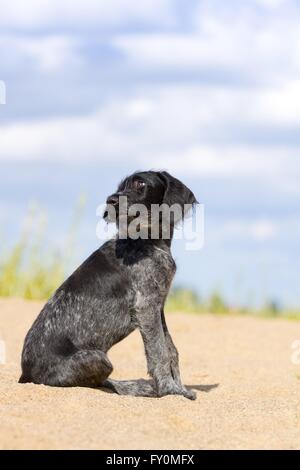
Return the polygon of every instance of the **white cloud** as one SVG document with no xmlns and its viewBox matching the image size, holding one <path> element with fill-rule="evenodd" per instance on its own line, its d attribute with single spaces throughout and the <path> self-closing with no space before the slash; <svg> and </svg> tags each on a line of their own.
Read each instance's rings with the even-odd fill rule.
<svg viewBox="0 0 300 470">
<path fill-rule="evenodd" d="M 285 82 L 285 84 L 281 87 L 271 87 L 268 89 L 257 93 L 256 100 L 252 100 L 252 105 L 249 111 L 249 118 L 254 120 L 258 126 L 258 124 L 273 124 L 285 126 L 286 125 L 300 125 L 300 80 L 292 78 L 291 80 Z"/>
<path fill-rule="evenodd" d="M 279 7 L 288 5 L 290 3 L 289 0 L 256 0 L 256 2 L 257 4 L 271 9 L 275 9 Z"/>
<path fill-rule="evenodd" d="M 0 80 L 0 105 L 5 104 L 6 102 L 6 86 L 4 81 Z"/>
<path fill-rule="evenodd" d="M 299 239 L 300 229 L 299 219 L 295 215 L 287 214 L 285 215 L 273 214 L 273 216 L 267 214 L 260 216 L 249 214 L 238 217 L 230 215 L 226 219 L 220 218 L 214 218 L 213 215 L 208 213 L 209 221 L 206 226 L 208 232 L 206 237 L 209 242 L 215 246 L 218 245 L 222 246 L 222 242 L 252 242 L 256 243 L 275 242 L 280 242 L 282 246 L 288 247 L 291 243 L 296 245 Z"/>
<path fill-rule="evenodd" d="M 231 56 L 236 54 L 236 48 L 230 50 L 229 46 L 225 51 L 224 44 L 220 44 L 217 40 L 209 41 L 203 36 L 192 34 L 148 34 L 125 35 L 116 37 L 114 41 L 114 45 L 123 51 L 132 62 L 140 64 L 150 67 L 157 66 L 161 68 L 176 67 L 190 67 L 194 69 L 201 67 L 206 67 L 216 65 L 221 65 L 225 66 L 228 62 Z M 221 51 L 223 55 L 219 55 Z"/>
<path fill-rule="evenodd" d="M 45 72 L 50 72 L 59 69 L 64 69 L 71 65 L 81 64 L 81 59 L 75 48 L 78 46 L 78 41 L 75 37 L 62 35 L 54 35 L 38 37 L 19 35 L 2 35 L 0 38 L 0 52 L 2 57 L 7 57 L 6 61 L 16 64 L 22 64 L 27 67 L 31 65 L 40 71 Z M 9 57 L 7 54 L 8 50 L 10 53 Z"/>
<path fill-rule="evenodd" d="M 235 241 L 245 241 L 264 242 L 274 240 L 282 229 L 279 223 L 275 220 L 255 218 L 242 219 L 238 218 L 239 219 L 231 219 L 223 223 L 219 221 L 218 224 L 218 231 L 214 230 L 210 235 L 210 240 L 215 243 Z M 293 221 L 286 221 L 289 226 L 293 226 Z"/>
<path fill-rule="evenodd" d="M 183 88 L 169 87 L 117 100 L 109 100 L 96 112 L 86 115 L 14 123 L 0 126 L 0 159 L 31 159 L 96 160 L 103 159 L 119 161 L 125 160 L 147 167 L 166 168 L 184 174 L 231 178 L 233 174 L 254 179 L 265 179 L 279 182 L 297 191 L 300 168 L 299 160 L 300 146 L 284 143 L 280 145 L 238 141 L 239 127 L 235 133 L 235 126 L 266 125 L 274 120 L 273 110 L 274 102 L 269 97 L 264 101 L 260 91 L 256 97 L 252 93 L 248 96 L 240 97 L 240 91 L 221 89 L 214 91 L 206 87 Z M 284 103 L 287 111 L 282 120 L 283 125 L 290 116 L 292 123 L 298 116 L 288 112 L 288 104 Z M 241 114 L 241 102 L 246 112 Z M 223 137 L 227 132 L 232 135 Z M 260 97 L 264 105 L 260 105 Z"/>
<path fill-rule="evenodd" d="M 195 174 L 206 176 L 230 177 L 239 175 L 251 178 L 255 177 L 262 178 L 278 176 L 283 173 L 288 160 L 292 161 L 292 159 L 298 156 L 300 151 L 282 147 L 272 146 L 266 149 L 265 147 L 256 145 L 249 146 L 245 145 L 239 145 L 219 146 L 211 144 L 212 145 L 201 145 L 189 148 L 177 153 L 166 154 L 159 154 L 153 157 L 155 162 L 164 162 L 164 166 L 174 168 L 179 172 Z"/>
<path fill-rule="evenodd" d="M 148 33 L 120 35 L 114 39 L 114 43 L 125 55 L 129 61 L 137 67 L 142 67 L 148 69 L 175 70 L 193 73 L 197 71 L 224 72 L 232 78 L 241 76 L 251 84 L 282 83 L 300 71 L 300 62 L 298 53 L 300 42 L 300 31 L 299 27 L 300 11 L 295 10 L 292 5 L 276 1 L 277 8 L 269 8 L 262 14 L 255 1 L 249 2 L 233 2 L 207 1 L 199 1 L 199 6 L 194 16 L 195 20 L 195 28 L 187 33 Z"/>
<path fill-rule="evenodd" d="M 239 242 L 263 247 L 263 253 L 273 249 L 273 258 L 286 256 L 288 250 L 292 253 L 298 242 L 300 231 L 298 219 L 288 220 L 296 206 L 300 193 L 300 141 L 296 131 L 300 124 L 300 15 L 299 2 L 291 0 L 258 0 L 240 1 L 202 0 L 198 2 L 181 2 L 169 0 L 76 0 L 29 0 L 25 2 L 0 0 L 0 35 L 1 79 L 6 79 L 8 104 L 0 110 L 8 123 L 0 123 L 0 160 L 3 164 L 5 177 L 6 159 L 14 162 L 17 169 L 20 160 L 29 161 L 64 160 L 70 163 L 88 160 L 109 162 L 112 166 L 121 161 L 130 168 L 164 168 L 184 179 L 186 175 L 194 177 L 195 192 L 203 194 L 196 181 L 209 180 L 205 188 L 207 207 L 207 249 L 225 260 L 217 266 L 227 266 L 236 259 L 236 270 L 244 260 L 247 267 L 254 252 L 237 249 Z M 8 213 L 0 206 L 0 218 L 6 222 L 7 214 L 13 214 L 22 204 L 9 205 L 10 190 L 15 204 L 24 188 L 17 185 L 6 188 Z M 53 110 L 60 97 L 58 112 L 65 113 L 65 117 L 53 117 Z M 38 165 L 38 174 L 44 175 L 52 165 Z M 219 271 L 214 269 L 210 279 L 213 284 Z M 24 180 L 18 170 L 13 179 Z M 222 243 L 233 241 L 234 250 Z M 280 249 L 274 251 L 274 244 L 280 243 Z M 40 96 L 35 95 L 37 82 Z M 52 117 L 45 117 L 49 108 Z"/>
<path fill-rule="evenodd" d="M 194 29 L 187 33 L 150 33 L 110 36 L 107 45 L 113 44 L 124 52 L 126 59 L 133 65 L 132 74 L 139 66 L 154 76 L 169 66 L 175 71 L 203 69 L 207 70 L 229 70 L 229 81 L 223 85 L 194 83 L 181 85 L 170 78 L 165 86 L 158 82 L 138 87 L 129 94 L 127 89 L 108 95 L 107 102 L 96 112 L 78 116 L 11 123 L 0 127 L 0 159 L 112 159 L 116 161 L 125 159 L 147 166 L 163 167 L 184 173 L 225 177 L 237 174 L 253 178 L 275 178 L 291 190 L 298 192 L 300 143 L 289 141 L 285 134 L 300 124 L 300 82 L 295 72 L 300 72 L 298 14 L 291 15 L 292 7 L 290 1 L 283 9 L 282 2 L 262 4 L 255 0 L 246 7 L 244 1 L 234 10 L 236 2 L 230 4 L 203 0 L 194 16 Z M 87 2 L 84 9 L 81 2 L 32 1 L 17 9 L 14 1 L 4 4 L 0 24 L 17 28 L 18 24 L 29 29 L 73 22 L 77 29 L 91 21 L 124 22 L 149 16 L 149 22 L 162 8 L 164 20 L 171 17 L 171 2 L 159 0 L 139 2 L 115 0 L 111 2 Z M 8 34 L 0 38 L 0 54 L 11 51 L 7 59 L 28 68 L 32 64 L 45 73 L 57 70 L 68 71 L 71 65 L 81 64 L 84 59 L 79 52 L 84 41 L 79 35 L 46 34 L 42 36 L 25 34 L 18 35 Z M 252 86 L 258 76 L 262 81 L 261 86 L 236 87 L 241 69 L 250 77 Z M 260 19 L 260 7 L 272 12 Z M 68 84 L 62 83 L 60 92 Z M 269 137 L 264 138 L 264 129 Z"/>
<path fill-rule="evenodd" d="M 114 132 L 101 118 L 101 114 L 96 114 L 88 116 L 52 119 L 48 119 L 43 121 L 23 122 L 4 126 L 0 129 L 1 138 L 0 143 L 0 154 L 3 158 L 30 159 L 28 160 L 41 159 L 61 159 L 70 161 L 75 160 L 96 159 L 100 154 L 106 158 L 115 157 L 120 150 L 125 145 L 126 139 L 125 135 L 119 135 L 116 128 Z"/>
<path fill-rule="evenodd" d="M 23 40 L 20 46 L 22 50 L 36 61 L 39 67 L 43 70 L 49 71 L 68 66 L 71 63 L 79 62 L 79 58 L 74 51 L 76 42 L 72 38 L 64 36 L 53 36 L 49 37 L 44 37 L 37 40 L 29 39 L 31 40 Z"/>
<path fill-rule="evenodd" d="M 67 27 L 80 29 L 90 27 L 107 27 L 125 25 L 131 22 L 140 22 L 144 24 L 171 24 L 175 21 L 172 12 L 172 4 L 171 0 L 144 0 L 140 2 L 133 0 L 85 0 L 85 2 L 78 0 L 28 0 L 24 3 L 17 0 L 0 0 L 0 27 L 8 29 L 18 29 L 24 31 L 41 30 L 45 28 L 54 28 Z"/>
<path fill-rule="evenodd" d="M 250 233 L 255 240 L 260 241 L 266 241 L 271 239 L 275 237 L 277 233 L 278 229 L 277 225 L 273 222 L 268 220 L 259 220 L 252 224 L 250 228 Z"/>
<path fill-rule="evenodd" d="M 147 99 L 137 99 L 130 101 L 128 104 L 128 118 L 130 119 L 143 118 L 148 116 L 152 114 L 153 110 L 153 104 L 151 100 Z"/>
</svg>

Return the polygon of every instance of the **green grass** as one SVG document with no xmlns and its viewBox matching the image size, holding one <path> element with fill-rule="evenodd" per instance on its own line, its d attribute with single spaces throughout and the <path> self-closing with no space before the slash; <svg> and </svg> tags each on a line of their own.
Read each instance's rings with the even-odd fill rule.
<svg viewBox="0 0 300 470">
<path fill-rule="evenodd" d="M 75 210 L 64 242 L 61 247 L 47 247 L 47 243 L 45 243 L 45 236 L 47 225 L 45 214 L 35 206 L 29 210 L 24 230 L 15 245 L 9 248 L 2 244 L 2 249 L 0 253 L 0 296 L 5 297 L 19 297 L 34 300 L 48 299 L 65 278 L 72 259 L 74 248 L 74 244 L 84 205 L 84 199 L 81 197 Z"/>
<path fill-rule="evenodd" d="M 229 313 L 230 309 L 229 308 L 223 299 L 221 294 L 215 291 L 206 299 L 201 299 L 198 294 L 194 291 L 190 289 L 181 287 L 177 287 L 172 289 L 167 301 L 166 308 L 167 311 L 183 311 L 193 313 L 202 313 L 207 311 L 220 314 Z"/>
<path fill-rule="evenodd" d="M 183 311 L 191 313 L 206 313 L 208 312 L 216 314 L 232 314 L 237 313 L 237 310 L 229 307 L 221 295 L 218 291 L 214 291 L 206 298 L 202 298 L 194 291 L 190 289 L 182 287 L 175 287 L 170 293 L 166 305 L 166 310 L 170 312 L 178 311 Z"/>
<path fill-rule="evenodd" d="M 294 309 L 281 308 L 274 302 L 268 302 L 261 307 L 256 309 L 247 307 L 233 306 L 227 303 L 222 294 L 222 293 L 216 290 L 205 298 L 201 299 L 197 293 L 190 289 L 181 287 L 177 287 L 172 290 L 167 300 L 166 309 L 169 312 L 178 312 L 182 311 L 192 313 L 211 313 L 221 315 L 250 315 L 268 318 L 282 318 L 294 320 L 300 320 L 300 310 Z"/>
</svg>

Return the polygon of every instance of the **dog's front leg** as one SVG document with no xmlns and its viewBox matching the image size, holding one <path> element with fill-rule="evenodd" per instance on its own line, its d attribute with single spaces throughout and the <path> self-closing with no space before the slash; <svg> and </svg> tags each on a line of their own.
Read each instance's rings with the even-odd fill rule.
<svg viewBox="0 0 300 470">
<path fill-rule="evenodd" d="M 165 318 L 164 309 L 162 309 L 161 312 L 161 317 L 163 329 L 166 340 L 167 347 L 169 352 L 170 360 L 171 372 L 174 379 L 177 384 L 181 387 L 182 385 L 180 374 L 179 363 L 179 355 L 176 346 L 175 346 L 171 336 L 168 329 Z"/>
<path fill-rule="evenodd" d="M 193 399 L 194 397 L 183 387 L 176 383 L 172 375 L 171 369 L 170 356 L 163 328 L 161 316 L 161 309 L 153 306 L 156 302 L 150 303 L 147 308 L 141 308 L 137 314 L 137 321 L 143 339 L 147 361 L 148 371 L 151 377 L 153 377 L 157 391 L 158 396 L 162 396 L 172 394 L 176 394 L 183 395 L 188 398 Z"/>
<path fill-rule="evenodd" d="M 180 375 L 179 362 L 179 355 L 176 347 L 169 332 L 166 322 L 165 317 L 164 310 L 162 307 L 161 313 L 161 317 L 163 329 L 170 358 L 170 364 L 172 376 L 174 380 L 177 385 L 185 390 L 185 395 L 187 398 L 194 399 L 196 398 L 196 394 L 194 391 L 186 389 L 182 384 Z"/>
</svg>

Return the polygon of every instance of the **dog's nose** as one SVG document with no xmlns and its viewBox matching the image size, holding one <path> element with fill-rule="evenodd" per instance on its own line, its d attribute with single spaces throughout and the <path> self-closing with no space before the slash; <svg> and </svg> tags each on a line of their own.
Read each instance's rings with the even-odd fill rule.
<svg viewBox="0 0 300 470">
<path fill-rule="evenodd" d="M 110 205 L 116 206 L 117 205 L 119 201 L 119 197 L 117 195 L 113 195 L 108 197 L 106 203 Z"/>
</svg>

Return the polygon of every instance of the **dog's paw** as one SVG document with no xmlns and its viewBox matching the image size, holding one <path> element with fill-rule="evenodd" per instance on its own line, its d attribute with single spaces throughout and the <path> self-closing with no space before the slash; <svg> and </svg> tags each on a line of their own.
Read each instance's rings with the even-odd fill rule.
<svg viewBox="0 0 300 470">
<path fill-rule="evenodd" d="M 189 399 L 192 400 L 196 400 L 197 396 L 196 392 L 190 389 L 188 389 L 184 388 L 183 391 L 183 395 L 184 397 Z"/>
<path fill-rule="evenodd" d="M 168 384 L 163 389 L 162 388 L 158 394 L 160 397 L 168 395 L 180 395 L 191 400 L 195 400 L 197 396 L 196 394 L 193 390 L 189 389 L 188 389 L 173 382 Z"/>
</svg>

